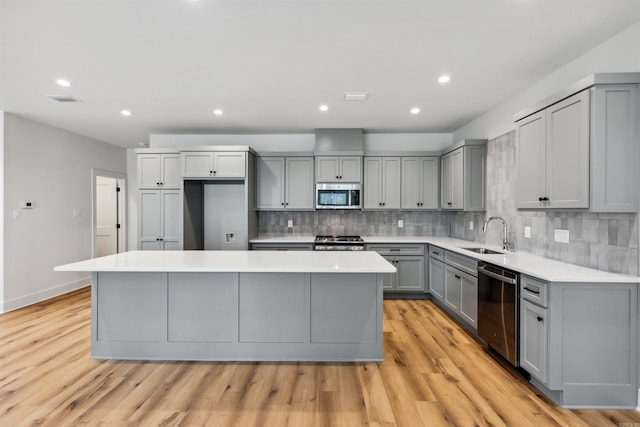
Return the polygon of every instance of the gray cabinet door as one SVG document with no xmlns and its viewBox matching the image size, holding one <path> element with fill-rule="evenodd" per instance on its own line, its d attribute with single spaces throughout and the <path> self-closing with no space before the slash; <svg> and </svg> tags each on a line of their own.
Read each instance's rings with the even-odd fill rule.
<svg viewBox="0 0 640 427">
<path fill-rule="evenodd" d="M 452 209 L 453 205 L 453 199 L 452 201 L 453 194 L 452 185 L 453 187 L 452 178 L 452 153 L 448 153 L 441 157 L 441 209 Z"/>
<path fill-rule="evenodd" d="M 547 309 L 539 307 L 525 300 L 521 299 L 520 316 L 520 363 L 523 369 L 524 369 L 543 383 L 548 384 L 547 371 Z"/>
<path fill-rule="evenodd" d="M 465 321 L 474 329 L 478 329 L 477 328 L 478 291 L 477 278 L 465 273 L 460 273 L 461 280 L 460 282 L 461 286 L 460 305 L 460 314 Z"/>
<path fill-rule="evenodd" d="M 143 189 L 155 189 L 160 188 L 160 182 L 162 181 L 161 172 L 161 167 L 160 154 L 137 154 L 137 166 L 138 188 Z"/>
<path fill-rule="evenodd" d="M 400 190 L 401 168 L 401 162 L 400 157 L 383 157 L 382 160 L 383 169 L 382 180 L 382 199 L 384 204 L 383 209 L 400 209 Z"/>
<path fill-rule="evenodd" d="M 161 237 L 163 244 L 165 250 L 172 249 L 182 249 L 182 221 L 183 207 L 181 191 L 177 190 L 163 190 L 160 192 L 161 202 L 162 233 Z"/>
<path fill-rule="evenodd" d="M 364 209 L 381 209 L 383 201 L 381 197 L 383 181 L 382 157 L 365 157 L 364 162 Z"/>
<path fill-rule="evenodd" d="M 439 203 L 439 189 L 440 185 L 439 172 L 439 158 L 435 157 L 403 157 L 401 171 L 401 209 L 421 210 L 426 209 L 438 209 Z"/>
<path fill-rule="evenodd" d="M 244 178 L 246 175 L 246 152 L 213 152 L 213 176 L 220 178 Z"/>
<path fill-rule="evenodd" d="M 362 181 L 362 158 L 358 156 L 347 156 L 339 158 L 339 174 L 341 182 L 358 182 L 358 183 Z"/>
<path fill-rule="evenodd" d="M 429 290 L 432 296 L 441 301 L 445 300 L 444 299 L 444 263 L 441 261 L 433 258 L 429 258 Z"/>
<path fill-rule="evenodd" d="M 638 85 L 606 85 L 592 89 L 591 157 L 591 210 L 598 212 L 636 212 L 638 208 L 638 195 L 636 175 L 637 160 Z"/>
<path fill-rule="evenodd" d="M 256 159 L 257 177 L 257 209 L 276 210 L 284 209 L 285 205 L 284 183 L 285 179 L 285 157 L 259 157 Z"/>
<path fill-rule="evenodd" d="M 589 91 L 584 91 L 547 108 L 547 142 L 546 165 L 547 183 L 549 202 L 547 208 L 589 208 L 589 126 L 590 120 Z"/>
<path fill-rule="evenodd" d="M 383 274 L 383 290 L 395 290 L 397 287 L 397 282 L 398 272 L 392 274 Z M 393 256 L 384 256 L 382 257 L 397 268 L 396 262 L 396 258 Z"/>
<path fill-rule="evenodd" d="M 312 157 L 288 157 L 286 161 L 285 198 L 285 207 L 289 209 L 298 209 L 313 210 L 314 206 L 314 162 Z"/>
<path fill-rule="evenodd" d="M 460 148 L 450 153 L 452 154 L 451 161 L 451 200 L 452 202 L 451 209 L 464 209 L 464 174 L 465 173 L 464 166 L 465 166 L 464 159 L 464 148 Z"/>
<path fill-rule="evenodd" d="M 396 289 L 400 291 L 424 291 L 424 256 L 398 256 L 396 259 L 397 276 Z"/>
<path fill-rule="evenodd" d="M 420 209 L 438 209 L 439 191 L 439 162 L 437 157 L 423 157 L 419 159 L 420 165 L 420 196 Z"/>
<path fill-rule="evenodd" d="M 401 205 L 402 209 L 420 209 L 420 196 L 421 192 L 420 183 L 420 179 L 421 157 L 402 157 L 402 178 Z"/>
<path fill-rule="evenodd" d="M 335 156 L 316 156 L 316 182 L 339 182 L 339 157 Z"/>
<path fill-rule="evenodd" d="M 198 177 L 209 177 L 213 176 L 213 152 L 182 152 L 181 156 L 182 160 L 182 173 L 183 177 L 191 178 Z"/>
<path fill-rule="evenodd" d="M 139 190 L 139 211 L 138 216 L 139 220 L 138 227 L 138 248 L 141 250 L 157 250 L 162 249 L 161 239 L 162 233 L 161 200 L 161 190 Z"/>
<path fill-rule="evenodd" d="M 456 312 L 459 312 L 460 308 L 461 290 L 461 272 L 445 264 L 444 269 L 444 280 L 445 286 L 444 303 Z"/>
<path fill-rule="evenodd" d="M 163 189 L 180 189 L 182 185 L 182 177 L 180 161 L 180 153 L 173 153 L 169 154 L 160 154 L 161 172 L 161 185 Z"/>
<path fill-rule="evenodd" d="M 528 117 L 516 123 L 517 140 L 516 151 L 517 178 L 516 189 L 516 207 L 521 208 L 538 208 L 544 206 L 543 198 L 547 196 L 546 190 L 546 116 L 544 111 Z"/>
</svg>

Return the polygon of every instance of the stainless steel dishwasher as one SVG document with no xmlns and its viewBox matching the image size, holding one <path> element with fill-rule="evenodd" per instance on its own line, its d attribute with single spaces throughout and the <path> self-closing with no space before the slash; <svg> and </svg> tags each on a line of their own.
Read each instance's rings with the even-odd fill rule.
<svg viewBox="0 0 640 427">
<path fill-rule="evenodd" d="M 479 263 L 478 268 L 478 334 L 487 344 L 515 366 L 519 366 L 519 274 L 510 270 L 487 263 Z"/>
</svg>

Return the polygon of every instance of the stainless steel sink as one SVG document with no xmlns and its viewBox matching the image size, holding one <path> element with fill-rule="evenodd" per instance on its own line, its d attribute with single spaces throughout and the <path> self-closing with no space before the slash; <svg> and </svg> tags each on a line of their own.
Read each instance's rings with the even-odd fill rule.
<svg viewBox="0 0 640 427">
<path fill-rule="evenodd" d="M 460 249 L 463 249 L 477 253 L 482 254 L 488 255 L 499 254 L 504 254 L 504 252 L 496 251 L 490 249 L 479 247 L 463 247 Z"/>
</svg>

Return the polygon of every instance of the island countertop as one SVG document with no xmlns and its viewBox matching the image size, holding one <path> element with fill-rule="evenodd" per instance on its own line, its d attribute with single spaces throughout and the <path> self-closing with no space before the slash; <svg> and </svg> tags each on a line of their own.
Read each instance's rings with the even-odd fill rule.
<svg viewBox="0 0 640 427">
<path fill-rule="evenodd" d="M 396 268 L 374 251 L 328 251 L 324 252 L 304 251 L 292 251 L 288 252 L 278 251 L 131 251 L 113 255 L 96 258 L 55 267 L 54 271 L 117 272 L 217 272 L 296 273 L 300 272 L 309 273 L 396 273 Z"/>
</svg>

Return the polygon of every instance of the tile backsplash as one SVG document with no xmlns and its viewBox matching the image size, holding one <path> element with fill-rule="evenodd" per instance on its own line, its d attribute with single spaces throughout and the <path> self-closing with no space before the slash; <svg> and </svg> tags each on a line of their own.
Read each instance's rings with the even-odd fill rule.
<svg viewBox="0 0 640 427">
<path fill-rule="evenodd" d="M 638 275 L 638 214 L 609 214 L 582 212 L 520 211 L 515 208 L 515 132 L 511 132 L 487 142 L 487 211 L 478 213 L 458 212 L 341 211 L 289 212 L 259 212 L 259 235 L 264 236 L 339 234 L 406 236 L 448 236 L 475 242 L 500 246 L 502 242 L 502 227 L 500 222 L 491 222 L 485 235 L 481 230 L 486 217 L 501 216 L 507 221 L 510 230 L 509 237 L 515 249 L 571 263 L 613 272 Z M 554 229 L 569 230 L 569 243 L 558 243 L 554 241 Z M 524 238 L 524 226 L 531 227 L 531 238 Z M 293 228 L 287 228 L 287 220 L 293 220 Z M 398 220 L 403 220 L 404 227 L 398 228 Z M 474 226 L 472 231 L 468 225 L 471 221 Z"/>
</svg>

